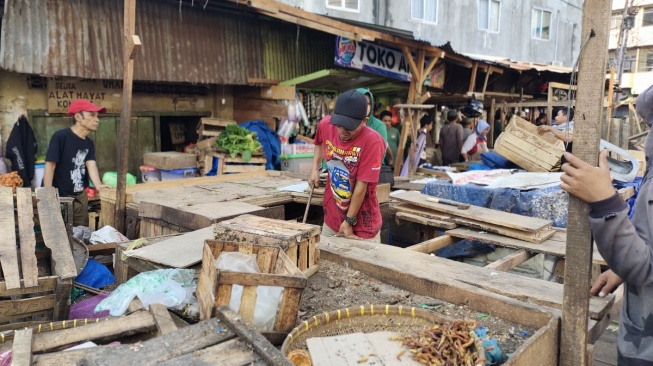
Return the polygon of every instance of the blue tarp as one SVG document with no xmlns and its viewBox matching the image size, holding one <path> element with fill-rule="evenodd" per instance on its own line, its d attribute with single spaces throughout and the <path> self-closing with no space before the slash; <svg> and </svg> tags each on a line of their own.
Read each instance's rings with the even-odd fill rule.
<svg viewBox="0 0 653 366">
<path fill-rule="evenodd" d="M 255 120 L 240 124 L 240 126 L 249 130 L 257 134 L 258 140 L 261 144 L 265 153 L 267 159 L 266 170 L 281 170 L 280 158 L 281 152 L 281 146 L 280 141 L 275 131 L 271 130 L 264 121 Z"/>
<path fill-rule="evenodd" d="M 552 187 L 527 191 L 501 188 L 497 189 L 491 189 L 470 184 L 464 185 L 456 185 L 443 181 L 435 181 L 427 184 L 421 193 L 469 204 L 517 214 L 551 220 L 558 227 L 566 227 L 567 221 L 568 194 L 559 187 Z"/>
</svg>

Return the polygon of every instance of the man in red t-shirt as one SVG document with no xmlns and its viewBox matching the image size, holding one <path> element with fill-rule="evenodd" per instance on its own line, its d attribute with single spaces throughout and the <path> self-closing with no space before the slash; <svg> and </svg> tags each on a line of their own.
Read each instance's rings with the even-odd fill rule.
<svg viewBox="0 0 653 366">
<path fill-rule="evenodd" d="M 328 179 L 323 201 L 324 213 L 324 223 L 322 234 L 326 236 L 342 236 L 352 239 L 371 239 L 380 243 L 380 232 L 382 221 L 376 190 L 385 149 L 385 142 L 378 133 L 366 126 L 369 106 L 365 97 L 353 89 L 341 94 L 337 99 L 333 115 L 320 120 L 314 140 L 315 148 L 313 167 L 308 182 L 316 187 L 319 183 L 319 168 L 324 158 L 328 168 Z"/>
</svg>

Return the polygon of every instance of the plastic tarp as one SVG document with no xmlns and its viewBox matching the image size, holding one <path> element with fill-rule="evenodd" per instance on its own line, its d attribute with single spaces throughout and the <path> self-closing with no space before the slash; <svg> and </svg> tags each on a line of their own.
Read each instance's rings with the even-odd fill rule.
<svg viewBox="0 0 653 366">
<path fill-rule="evenodd" d="M 493 189 L 469 184 L 465 185 L 456 185 L 443 181 L 434 181 L 426 184 L 422 192 L 424 194 L 493 209 L 538 218 L 552 220 L 554 225 L 558 227 L 566 227 L 567 220 L 568 194 L 562 190 L 559 186 L 527 191 L 501 188 Z"/>
</svg>

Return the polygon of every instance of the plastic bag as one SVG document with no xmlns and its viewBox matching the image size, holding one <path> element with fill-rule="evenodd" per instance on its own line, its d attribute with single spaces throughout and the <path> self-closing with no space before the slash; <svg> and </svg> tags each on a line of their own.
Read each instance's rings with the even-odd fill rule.
<svg viewBox="0 0 653 366">
<path fill-rule="evenodd" d="M 102 182 L 107 185 L 111 187 L 116 187 L 117 185 L 117 172 L 105 172 L 102 177 Z M 126 184 L 127 186 L 134 185 L 138 182 L 137 181 L 135 176 L 129 173 L 127 173 L 126 178 Z"/>
<path fill-rule="evenodd" d="M 144 308 L 148 309 L 150 304 L 157 303 L 162 304 L 168 307 L 181 310 L 187 304 L 192 302 L 193 294 L 196 288 L 196 283 L 194 280 L 194 270 L 190 269 L 163 269 L 140 273 L 125 283 L 121 285 L 108 297 L 98 304 L 95 310 L 95 312 L 109 310 L 112 316 L 119 316 L 124 314 L 127 309 L 130 302 L 137 296 L 143 304 Z"/>
<path fill-rule="evenodd" d="M 73 227 L 73 237 L 86 244 L 87 244 L 91 241 L 90 240 L 92 233 L 89 227 L 83 226 L 75 226 L 77 227 Z"/>
<path fill-rule="evenodd" d="M 257 294 L 253 320 L 252 324 L 256 329 L 264 331 L 269 331 L 273 330 L 276 318 L 276 314 L 283 290 L 283 287 L 262 286 L 257 286 Z M 227 253 L 221 253 L 214 263 L 219 270 L 226 270 L 244 273 L 261 273 L 254 257 L 244 254 L 236 252 L 231 252 Z M 239 285 L 233 285 L 229 306 L 235 312 L 239 311 L 242 295 L 243 287 Z"/>
</svg>

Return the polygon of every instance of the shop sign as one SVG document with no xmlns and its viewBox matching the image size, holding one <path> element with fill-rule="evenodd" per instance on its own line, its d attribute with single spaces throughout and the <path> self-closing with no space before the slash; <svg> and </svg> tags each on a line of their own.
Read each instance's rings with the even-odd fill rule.
<svg viewBox="0 0 653 366">
<path fill-rule="evenodd" d="M 53 113 L 66 113 L 71 102 L 78 99 L 84 99 L 89 100 L 97 105 L 107 108 L 107 113 L 120 113 L 122 102 L 122 81 L 105 80 L 81 79 L 58 77 L 48 79 L 48 85 L 47 89 L 48 97 L 48 112 Z"/>
<path fill-rule="evenodd" d="M 412 74 L 407 60 L 406 60 L 402 51 L 368 42 L 362 41 L 357 41 L 344 37 L 337 37 L 335 51 L 335 64 L 340 66 L 357 69 L 367 72 L 407 82 L 411 82 Z M 440 61 L 426 79 L 424 85 L 441 88 L 444 82 L 444 62 Z M 431 60 L 427 59 L 426 64 Z"/>
</svg>

